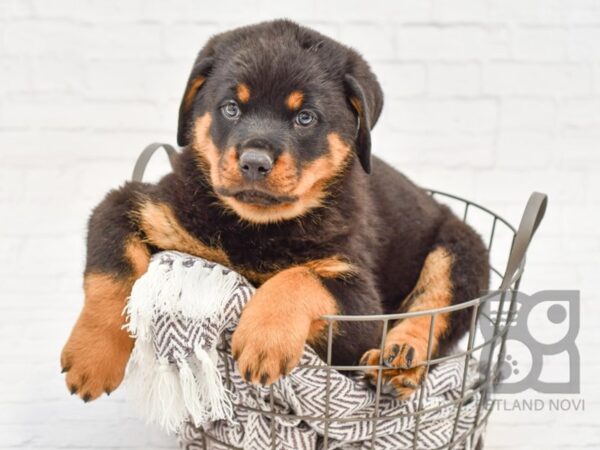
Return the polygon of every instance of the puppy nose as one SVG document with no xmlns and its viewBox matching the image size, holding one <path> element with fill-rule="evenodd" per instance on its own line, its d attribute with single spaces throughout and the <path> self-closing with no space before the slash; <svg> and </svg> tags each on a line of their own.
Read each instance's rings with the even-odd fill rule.
<svg viewBox="0 0 600 450">
<path fill-rule="evenodd" d="M 252 180 L 258 180 L 266 177 L 273 167 L 273 161 L 270 155 L 265 151 L 257 149 L 248 149 L 243 151 L 239 158 L 239 166 L 245 178 Z"/>
</svg>

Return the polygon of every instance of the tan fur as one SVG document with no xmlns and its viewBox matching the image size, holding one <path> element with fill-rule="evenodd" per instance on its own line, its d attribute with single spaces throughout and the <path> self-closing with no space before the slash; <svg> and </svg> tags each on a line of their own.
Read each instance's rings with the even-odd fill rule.
<svg viewBox="0 0 600 450">
<path fill-rule="evenodd" d="M 286 194 L 291 194 L 298 181 L 299 173 L 299 169 L 296 165 L 296 162 L 289 151 L 284 151 L 277 159 L 267 179 L 268 185 L 272 190 Z"/>
<path fill-rule="evenodd" d="M 297 201 L 271 206 L 266 206 L 243 203 L 231 197 L 220 197 L 222 203 L 244 219 L 256 223 L 266 223 L 286 220 L 303 215 L 309 210 L 320 206 L 326 194 L 325 190 L 328 183 L 341 173 L 349 160 L 351 149 L 336 132 L 328 133 L 329 152 L 300 169 L 289 152 L 284 152 L 278 159 L 266 182 L 269 189 L 276 195 L 284 195 L 297 197 Z M 193 134 L 193 145 L 200 169 L 210 177 L 211 182 L 215 188 L 235 188 L 240 186 L 242 179 L 234 149 L 227 149 L 222 158 L 210 136 L 210 127 L 212 118 L 209 112 L 196 119 Z"/>
<path fill-rule="evenodd" d="M 212 120 L 210 113 L 206 113 L 195 120 L 193 145 L 197 158 L 198 165 L 203 172 L 208 175 L 213 186 L 218 187 L 233 187 L 239 185 L 242 181 L 242 176 L 238 166 L 238 161 L 235 148 L 231 147 L 225 151 L 222 157 L 220 155 L 210 136 L 210 127 Z"/>
<path fill-rule="evenodd" d="M 228 187 L 233 186 L 238 186 L 242 181 L 242 175 L 239 169 L 239 164 L 237 154 L 234 147 L 227 149 L 218 164 L 220 169 L 212 176 L 218 180 L 216 185 Z"/>
<path fill-rule="evenodd" d="M 229 265 L 229 259 L 222 249 L 208 246 L 193 236 L 181 226 L 170 206 L 164 203 L 157 203 L 147 200 L 140 207 L 138 212 L 140 227 L 144 231 L 147 241 L 158 248 L 165 249 L 175 250 L 187 253 L 213 261 L 225 265 Z"/>
<path fill-rule="evenodd" d="M 275 177 L 270 185 L 274 193 L 295 196 L 297 201 L 268 207 L 243 203 L 229 197 L 225 197 L 221 200 L 241 217 L 251 222 L 258 223 L 276 222 L 300 216 L 311 209 L 321 206 L 322 202 L 326 195 L 325 191 L 328 183 L 341 174 L 349 159 L 351 149 L 336 132 L 328 133 L 329 151 L 327 155 L 320 157 L 302 168 L 299 177 L 293 158 L 288 154 L 284 153 L 274 167 Z"/>
<path fill-rule="evenodd" d="M 353 275 L 357 273 L 357 268 L 339 256 L 333 256 L 331 257 L 319 259 L 307 262 L 303 265 L 323 278 L 338 278 Z"/>
<path fill-rule="evenodd" d="M 196 119 L 194 123 L 192 145 L 196 156 L 196 160 L 200 169 L 209 177 L 214 186 L 219 184 L 218 167 L 220 158 L 219 153 L 210 136 L 210 126 L 212 121 L 212 117 L 210 113 L 206 113 Z"/>
<path fill-rule="evenodd" d="M 401 397 L 407 397 L 413 392 L 421 381 L 424 371 L 423 363 L 427 360 L 429 334 L 432 318 L 431 314 L 405 319 L 396 325 L 388 332 L 383 356 L 384 361 L 392 356 L 391 366 L 400 368 L 383 371 L 384 379 L 392 383 Z M 451 256 L 445 249 L 440 247 L 430 253 L 427 257 L 416 285 L 413 291 L 414 300 L 407 312 L 414 312 L 440 308 L 451 305 L 452 299 L 452 290 L 451 273 L 453 260 Z M 448 314 L 438 314 L 434 320 L 431 347 L 431 353 L 435 354 L 440 339 L 448 328 Z M 381 350 L 375 349 L 366 353 L 363 357 L 363 361 L 370 365 L 379 365 Z M 372 379 L 377 376 L 377 371 L 373 370 L 366 373 Z M 393 348 L 398 348 L 397 354 Z"/>
<path fill-rule="evenodd" d="M 352 105 L 360 116 L 363 112 L 363 108 L 361 103 L 359 99 L 358 98 L 353 96 L 354 97 L 350 97 L 350 101 Z"/>
<path fill-rule="evenodd" d="M 111 393 L 121 383 L 127 362 L 133 346 L 133 341 L 122 328 L 125 321 L 122 312 L 133 283 L 133 277 L 124 280 L 120 280 L 110 275 L 97 273 L 86 274 L 84 283 L 85 303 L 82 311 L 62 352 L 61 363 L 64 369 L 68 371 L 66 378 L 67 387 L 86 401 L 93 400 L 105 392 Z"/>
<path fill-rule="evenodd" d="M 232 339 L 232 351 L 237 360 L 239 371 L 254 383 L 270 384 L 297 365 L 303 351 L 304 344 L 318 338 L 325 324 L 319 318 L 325 314 L 336 314 L 337 305 L 335 300 L 322 284 L 315 274 L 305 267 L 294 267 L 283 271 L 265 282 L 256 292 L 244 309 L 237 328 Z"/>
<path fill-rule="evenodd" d="M 186 110 L 190 108 L 193 101 L 197 93 L 200 88 L 204 83 L 206 79 L 204 76 L 199 76 L 191 82 L 189 87 L 186 92 L 184 96 L 184 107 Z"/>
<path fill-rule="evenodd" d="M 126 243 L 125 254 L 133 269 L 135 279 L 139 278 L 142 274 L 146 272 L 150 261 L 150 253 L 146 245 L 137 237 L 133 237 Z"/>
<path fill-rule="evenodd" d="M 238 99 L 243 103 L 247 103 L 250 99 L 250 89 L 248 85 L 244 83 L 238 83 L 237 88 L 236 86 L 236 91 Z"/>
<path fill-rule="evenodd" d="M 291 268 L 304 267 L 308 269 L 313 273 L 322 278 L 343 278 L 357 274 L 358 269 L 338 255 L 330 257 L 312 260 L 302 264 L 291 267 L 263 272 L 259 272 L 241 267 L 236 267 L 236 270 L 256 285 L 260 285 L 269 279 L 275 276 L 280 272 Z"/>
<path fill-rule="evenodd" d="M 302 176 L 292 194 L 302 197 L 307 201 L 311 198 L 320 197 L 321 195 L 320 191 L 323 185 L 319 183 L 327 182 L 339 175 L 345 165 L 351 151 L 350 147 L 345 143 L 337 133 L 333 132 L 328 134 L 327 138 L 329 146 L 329 150 L 328 154 L 313 161 L 304 168 Z"/>
<path fill-rule="evenodd" d="M 452 290 L 451 273 L 453 261 L 451 255 L 441 246 L 429 254 L 426 259 L 417 283 L 413 292 L 419 292 L 409 309 L 410 312 L 422 311 L 450 306 L 452 299 Z M 422 316 L 406 320 L 390 331 L 391 336 L 396 328 L 405 329 L 405 334 L 421 337 L 427 341 L 431 322 L 431 316 Z M 439 338 L 444 334 L 448 326 L 448 314 L 437 314 L 434 324 L 432 350 L 436 351 Z"/>
<path fill-rule="evenodd" d="M 286 100 L 286 104 L 287 108 L 293 111 L 299 110 L 301 107 L 303 103 L 304 95 L 301 91 L 292 91 L 288 96 Z"/>
<path fill-rule="evenodd" d="M 146 245 L 137 236 L 131 236 L 125 244 L 124 254 L 131 266 L 132 272 L 129 277 L 119 277 L 110 274 L 93 272 L 85 274 L 84 283 L 85 300 L 83 309 L 61 354 L 61 363 L 63 368 L 68 371 L 66 378 L 67 387 L 86 401 L 94 400 L 104 392 L 109 393 L 118 387 L 122 380 L 127 362 L 133 346 L 133 341 L 122 328 L 125 322 L 123 311 L 127 298 L 130 294 L 133 284 L 149 267 L 150 253 Z"/>
<path fill-rule="evenodd" d="M 250 222 L 257 223 L 268 223 L 291 219 L 300 216 L 310 209 L 319 206 L 320 202 L 300 203 L 297 201 L 268 207 L 264 206 L 244 203 L 230 197 L 225 197 L 221 199 L 232 210 L 242 218 Z"/>
</svg>

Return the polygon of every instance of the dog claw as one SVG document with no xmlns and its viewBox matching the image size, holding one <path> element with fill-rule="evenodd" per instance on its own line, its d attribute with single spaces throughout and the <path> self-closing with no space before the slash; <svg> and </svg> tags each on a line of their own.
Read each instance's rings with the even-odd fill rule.
<svg viewBox="0 0 600 450">
<path fill-rule="evenodd" d="M 87 393 L 82 397 L 82 400 L 85 402 L 83 403 L 88 403 L 91 399 L 91 394 Z"/>
<path fill-rule="evenodd" d="M 399 353 L 401 349 L 401 348 L 398 344 L 394 344 L 391 348 L 390 352 L 388 356 L 384 361 L 384 365 L 388 366 L 386 367 L 391 367 L 392 361 L 396 358 Z"/>
<path fill-rule="evenodd" d="M 413 363 L 414 355 L 415 351 L 413 347 L 410 347 L 406 355 L 406 366 L 407 368 L 411 368 Z"/>
<path fill-rule="evenodd" d="M 280 373 L 282 376 L 286 376 L 289 372 L 288 367 L 290 362 L 288 357 L 287 357 L 283 359 L 282 360 L 280 364 Z"/>
<path fill-rule="evenodd" d="M 364 354 L 361 358 L 359 362 L 359 365 L 362 366 L 367 365 L 368 359 L 368 354 Z"/>
<path fill-rule="evenodd" d="M 260 384 L 264 386 L 265 386 L 268 379 L 268 375 L 267 373 L 263 373 L 260 378 Z"/>
</svg>

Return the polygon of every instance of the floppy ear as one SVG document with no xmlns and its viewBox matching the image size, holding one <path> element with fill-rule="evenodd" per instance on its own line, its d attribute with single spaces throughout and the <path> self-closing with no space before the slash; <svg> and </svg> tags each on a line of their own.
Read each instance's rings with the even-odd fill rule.
<svg viewBox="0 0 600 450">
<path fill-rule="evenodd" d="M 213 63 L 213 58 L 208 57 L 200 60 L 195 63 L 188 80 L 186 87 L 180 106 L 179 113 L 177 139 L 179 146 L 184 146 L 188 144 L 192 116 L 192 107 L 196 96 L 199 90 L 205 82 L 210 73 Z"/>
<path fill-rule="evenodd" d="M 371 140 L 370 131 L 374 126 L 380 114 L 383 103 L 383 95 L 379 84 L 370 71 L 361 77 L 361 82 L 354 76 L 349 74 L 345 75 L 344 83 L 347 92 L 348 98 L 357 116 L 356 152 L 361 165 L 366 173 L 370 173 L 371 167 Z"/>
</svg>

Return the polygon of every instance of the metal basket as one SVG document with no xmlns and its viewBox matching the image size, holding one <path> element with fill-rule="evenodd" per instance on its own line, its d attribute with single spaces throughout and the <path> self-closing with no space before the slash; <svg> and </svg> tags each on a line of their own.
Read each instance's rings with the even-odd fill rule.
<svg viewBox="0 0 600 450">
<path fill-rule="evenodd" d="M 460 304 L 424 311 L 384 315 L 365 315 L 359 316 L 327 315 L 322 318 L 327 323 L 328 337 L 326 362 L 327 380 L 325 405 L 326 412 L 324 416 L 312 417 L 281 414 L 275 410 L 273 399 L 273 386 L 270 391 L 270 408 L 258 411 L 271 419 L 271 449 L 279 448 L 274 427 L 276 417 L 301 420 L 308 423 L 313 422 L 324 423 L 322 450 L 330 448 L 328 430 L 331 423 L 362 420 L 374 422 L 371 444 L 373 449 L 377 433 L 377 424 L 382 420 L 391 418 L 380 416 L 379 403 L 382 390 L 382 371 L 386 368 L 380 359 L 378 366 L 332 366 L 332 343 L 334 323 L 345 321 L 382 321 L 381 350 L 385 345 L 385 338 L 391 322 L 414 316 L 430 316 L 429 340 L 425 370 L 426 377 L 432 365 L 453 359 L 464 358 L 464 370 L 460 397 L 446 404 L 427 409 L 423 408 L 423 389 L 418 390 L 418 409 L 412 413 L 415 421 L 414 440 L 411 449 L 417 450 L 420 420 L 423 415 L 447 407 L 456 407 L 451 440 L 437 449 L 462 448 L 469 438 L 471 448 L 483 449 L 483 434 L 495 401 L 491 396 L 500 378 L 500 368 L 505 355 L 505 343 L 510 326 L 516 313 L 516 294 L 523 275 L 526 252 L 530 242 L 545 213 L 548 196 L 532 192 L 517 230 L 503 218 L 486 208 L 475 203 L 447 193 L 430 190 L 430 195 L 451 207 L 458 216 L 475 227 L 487 242 L 491 265 L 491 284 L 497 286 L 497 290 Z M 378 369 L 376 388 L 376 406 L 372 415 L 365 417 L 337 418 L 328 416 L 331 388 L 330 371 L 350 372 L 361 371 L 367 369 Z M 441 314 L 462 310 L 470 309 L 470 327 L 461 349 L 450 355 L 432 359 L 431 339 L 436 317 Z M 476 401 L 476 415 L 471 428 L 458 435 L 457 427 L 463 405 L 470 401 Z M 160 147 L 164 147 L 171 158 L 176 151 L 168 145 L 156 144 L 147 148 L 136 165 L 133 178 L 140 179 L 151 154 Z M 475 388 L 466 389 L 467 368 L 470 358 L 479 358 L 480 379 Z M 214 444 L 220 448 L 238 449 L 222 441 L 207 431 L 198 430 L 201 434 L 202 448 L 207 449 Z M 238 403 L 233 406 L 239 410 L 257 411 L 256 407 Z M 487 337 L 477 331 L 483 321 L 490 332 Z M 301 366 L 306 369 L 324 370 L 322 366 L 317 367 Z M 482 229 L 483 222 L 487 222 L 487 230 Z M 492 301 L 498 306 L 492 310 Z M 228 372 L 226 382 L 231 383 Z"/>
</svg>

